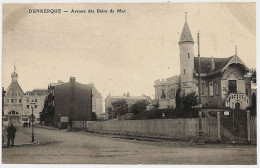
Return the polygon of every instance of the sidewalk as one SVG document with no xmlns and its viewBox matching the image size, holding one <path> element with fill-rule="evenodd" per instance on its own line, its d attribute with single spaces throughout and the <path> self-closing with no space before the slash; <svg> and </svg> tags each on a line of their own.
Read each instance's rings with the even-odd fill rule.
<svg viewBox="0 0 260 168">
<path fill-rule="evenodd" d="M 17 131 L 15 135 L 14 145 L 15 147 L 18 146 L 31 145 L 37 143 L 37 142 L 32 143 L 31 140 L 31 136 L 27 135 L 25 135 L 22 131 L 22 129 L 31 129 L 31 127 L 22 127 L 22 125 L 18 125 L 19 124 L 15 125 L 15 126 L 17 130 Z M 2 133 L 4 136 L 4 145 L 2 145 L 2 147 L 6 147 L 7 145 L 8 138 L 7 137 L 7 129 L 3 128 L 2 129 Z"/>
</svg>

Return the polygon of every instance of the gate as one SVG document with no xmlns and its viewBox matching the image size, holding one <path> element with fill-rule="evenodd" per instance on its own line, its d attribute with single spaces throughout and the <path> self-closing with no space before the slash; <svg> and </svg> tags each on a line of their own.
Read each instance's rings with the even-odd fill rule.
<svg viewBox="0 0 260 168">
<path fill-rule="evenodd" d="M 243 142 L 247 142 L 247 114 L 246 110 L 236 109 L 232 109 L 230 110 L 222 113 L 221 117 L 222 135 L 224 141 L 228 141 L 229 142 L 234 141 L 242 143 Z"/>
</svg>

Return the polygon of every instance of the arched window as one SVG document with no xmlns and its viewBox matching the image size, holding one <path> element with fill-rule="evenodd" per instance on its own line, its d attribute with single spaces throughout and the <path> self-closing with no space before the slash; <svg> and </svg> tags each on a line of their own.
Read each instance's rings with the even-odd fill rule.
<svg viewBox="0 0 260 168">
<path fill-rule="evenodd" d="M 15 92 L 11 92 L 11 97 L 17 97 L 17 93 Z"/>
<path fill-rule="evenodd" d="M 16 115 L 20 114 L 16 111 L 12 110 L 13 111 L 8 112 L 8 114 L 12 115 Z"/>
</svg>

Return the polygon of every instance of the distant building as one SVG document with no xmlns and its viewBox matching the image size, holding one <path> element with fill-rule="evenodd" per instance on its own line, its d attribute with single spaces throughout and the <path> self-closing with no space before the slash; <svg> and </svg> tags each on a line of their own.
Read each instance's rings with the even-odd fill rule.
<svg viewBox="0 0 260 168">
<path fill-rule="evenodd" d="M 126 101 L 128 105 L 128 109 L 130 110 L 132 106 L 132 105 L 141 100 L 146 100 L 148 104 L 151 100 L 152 99 L 148 96 L 143 95 L 141 96 L 130 96 L 129 92 L 128 91 L 126 95 L 124 92 L 123 96 L 112 96 L 109 94 L 110 95 L 106 97 L 105 102 L 105 118 L 108 119 L 109 119 L 109 109 L 110 111 L 113 107 L 112 108 L 112 103 L 119 100 L 126 100 Z"/>
<path fill-rule="evenodd" d="M 24 93 L 18 82 L 18 74 L 14 71 L 11 75 L 12 81 L 10 85 L 8 87 L 4 96 L 4 100 L 3 104 L 4 114 L 3 119 L 8 121 L 9 122 L 19 123 L 28 122 L 34 119 L 35 122 L 38 123 L 40 122 L 40 113 L 42 112 L 44 101 L 45 96 L 47 95 L 48 91 L 44 89 L 34 89 L 33 91 L 29 91 L 24 94 Z M 32 114 L 31 103 L 32 99 L 35 103 L 34 108 L 34 115 L 32 118 Z"/>
<path fill-rule="evenodd" d="M 188 93 L 195 92 L 198 96 L 198 88 L 201 88 L 201 100 L 204 108 L 220 108 L 245 109 L 251 105 L 251 80 L 247 73 L 249 69 L 238 56 L 237 52 L 232 56 L 226 58 L 200 57 L 201 69 L 200 78 L 201 76 L 201 86 L 198 85 L 199 58 L 194 56 L 194 41 L 189 28 L 187 20 L 186 20 L 179 40 L 180 58 L 180 74 L 166 79 L 167 80 L 157 80 L 154 82 L 155 94 L 155 99 L 161 109 L 170 108 L 176 108 L 176 93 L 180 93 L 180 95 L 187 95 Z"/>
<path fill-rule="evenodd" d="M 62 119 L 67 118 L 67 121 L 71 127 L 72 121 L 84 121 L 91 120 L 92 104 L 92 88 L 83 84 L 77 83 L 75 77 L 71 77 L 69 82 L 55 85 L 55 84 L 50 85 L 49 88 L 49 93 L 45 100 L 46 105 L 44 109 L 44 113 L 42 115 L 42 120 L 47 124 L 51 125 L 55 125 L 61 123 Z"/>
</svg>

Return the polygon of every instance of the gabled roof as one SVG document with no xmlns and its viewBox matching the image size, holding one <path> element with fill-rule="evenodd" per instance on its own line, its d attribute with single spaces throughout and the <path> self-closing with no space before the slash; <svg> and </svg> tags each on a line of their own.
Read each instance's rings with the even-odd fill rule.
<svg viewBox="0 0 260 168">
<path fill-rule="evenodd" d="M 182 32 L 179 42 L 179 43 L 186 42 L 193 42 L 194 43 L 190 30 L 188 24 L 186 20 L 182 31 Z"/>
<path fill-rule="evenodd" d="M 211 71 L 211 65 L 212 67 L 211 63 L 212 59 L 211 57 L 200 57 L 201 69 L 201 73 L 207 73 Z M 215 71 L 220 70 L 225 67 L 226 64 L 230 61 L 233 56 L 226 58 L 213 58 L 213 60 L 215 64 L 215 68 L 212 70 Z M 198 73 L 199 67 L 198 61 L 198 57 L 194 57 L 194 69 L 196 73 Z"/>
<path fill-rule="evenodd" d="M 207 75 L 211 75 L 224 71 L 230 64 L 235 63 L 243 64 L 246 69 L 247 67 L 238 56 L 235 55 L 227 58 L 220 58 L 204 57 L 200 57 L 201 67 L 201 73 L 206 73 Z M 195 73 L 198 73 L 199 66 L 198 65 L 198 57 L 194 57 L 194 69 Z M 212 60 L 213 58 L 214 66 L 213 64 L 213 68 L 211 71 L 212 64 Z"/>
<path fill-rule="evenodd" d="M 19 94 L 23 95 L 24 93 L 22 89 L 17 81 L 12 81 L 10 85 L 8 86 L 7 91 L 6 93 L 9 94 L 9 93 L 14 91 L 18 93 Z"/>
</svg>

